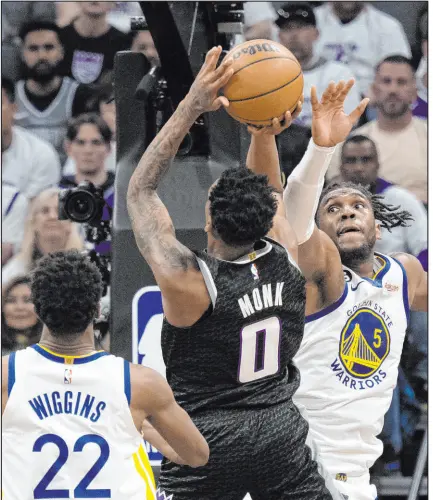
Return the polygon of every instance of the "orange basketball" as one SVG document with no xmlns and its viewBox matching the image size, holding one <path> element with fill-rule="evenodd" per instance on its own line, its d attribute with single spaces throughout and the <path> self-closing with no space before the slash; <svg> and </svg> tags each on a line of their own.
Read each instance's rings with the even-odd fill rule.
<svg viewBox="0 0 433 500">
<path fill-rule="evenodd" d="M 224 59 L 233 57 L 234 74 L 222 90 L 230 103 L 227 112 L 236 120 L 254 125 L 270 125 L 273 117 L 282 118 L 287 110 L 294 111 L 303 91 L 304 82 L 301 67 L 295 56 L 281 44 L 266 39 L 259 39 L 245 42 L 233 48 Z"/>
</svg>

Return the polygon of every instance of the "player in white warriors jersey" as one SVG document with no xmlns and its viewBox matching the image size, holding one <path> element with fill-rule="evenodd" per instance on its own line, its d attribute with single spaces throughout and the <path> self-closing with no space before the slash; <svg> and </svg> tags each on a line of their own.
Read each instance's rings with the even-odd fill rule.
<svg viewBox="0 0 433 500">
<path fill-rule="evenodd" d="M 303 340 L 295 359 L 301 375 L 301 384 L 293 399 L 309 422 L 310 430 L 308 440 L 317 461 L 333 479 L 336 487 L 348 500 L 374 500 L 377 496 L 375 487 L 370 484 L 369 469 L 382 452 L 382 444 L 376 437 L 382 429 L 384 416 L 390 405 L 410 310 L 427 310 L 427 276 L 416 257 L 403 253 L 387 256 L 374 253 L 374 244 L 381 230 L 407 224 L 410 214 L 385 205 L 362 186 L 348 184 L 328 187 L 320 197 L 326 171 L 337 143 L 344 141 L 355 122 L 355 114 L 367 104 L 365 99 L 352 115 L 346 116 L 343 109 L 344 100 L 354 81 L 330 83 L 318 104 L 316 90 L 312 89 L 313 120 L 312 125 L 312 140 L 303 159 L 290 176 L 284 194 L 285 212 L 299 240 L 299 265 L 307 280 L 306 322 Z M 269 173 L 279 168 L 276 148 L 273 144 L 268 146 L 268 155 L 263 155 L 263 165 Z"/>
<path fill-rule="evenodd" d="M 101 276 L 95 265 L 86 257 L 75 251 L 55 253 L 40 260 L 32 276 L 32 295 L 36 311 L 44 324 L 40 343 L 2 358 L 2 497 L 8 500 L 79 498 L 110 498 L 118 500 L 153 500 L 157 494 L 152 473 L 143 444 L 142 425 L 145 437 L 172 461 L 193 466 L 203 465 L 208 461 L 209 450 L 206 442 L 185 411 L 178 406 L 166 381 L 155 371 L 95 349 L 92 323 L 98 313 L 102 289 Z"/>
</svg>

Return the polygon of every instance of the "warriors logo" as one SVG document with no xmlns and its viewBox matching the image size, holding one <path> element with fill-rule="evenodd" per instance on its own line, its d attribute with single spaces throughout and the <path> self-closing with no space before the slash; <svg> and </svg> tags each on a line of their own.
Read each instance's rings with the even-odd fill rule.
<svg viewBox="0 0 433 500">
<path fill-rule="evenodd" d="M 341 334 L 339 353 L 339 357 L 347 372 L 354 377 L 363 379 L 371 376 L 378 370 L 389 352 L 390 346 L 390 336 L 388 328 L 381 316 L 369 308 L 362 308 L 349 318 Z"/>
</svg>

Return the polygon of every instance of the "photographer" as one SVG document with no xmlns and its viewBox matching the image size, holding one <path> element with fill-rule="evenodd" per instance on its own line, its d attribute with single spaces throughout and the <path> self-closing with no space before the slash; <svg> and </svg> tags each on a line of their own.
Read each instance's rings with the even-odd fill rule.
<svg viewBox="0 0 433 500">
<path fill-rule="evenodd" d="M 75 174 L 64 176 L 60 182 L 60 187 L 68 189 L 77 187 L 81 183 L 85 181 L 91 182 L 94 186 L 102 190 L 104 199 L 109 208 L 114 208 L 114 173 L 106 170 L 106 160 L 110 153 L 111 147 L 112 132 L 104 120 L 96 114 L 90 113 L 81 115 L 70 122 L 68 126 L 65 143 L 65 149 L 69 158 L 75 162 Z M 102 241 L 94 248 L 99 254 L 109 254 L 111 249 L 110 241 Z M 108 207 L 104 206 L 102 217 L 103 222 L 111 219 Z"/>
</svg>

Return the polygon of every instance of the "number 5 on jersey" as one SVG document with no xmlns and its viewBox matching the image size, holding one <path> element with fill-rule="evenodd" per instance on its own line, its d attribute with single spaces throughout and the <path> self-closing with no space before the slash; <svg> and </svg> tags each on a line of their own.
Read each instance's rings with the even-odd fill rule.
<svg viewBox="0 0 433 500">
<path fill-rule="evenodd" d="M 279 352 L 281 336 L 281 323 L 278 317 L 274 316 L 251 324 L 246 326 L 241 330 L 240 339 L 240 356 L 238 374 L 238 378 L 239 382 L 244 383 L 250 382 L 277 373 L 279 369 Z"/>
</svg>

